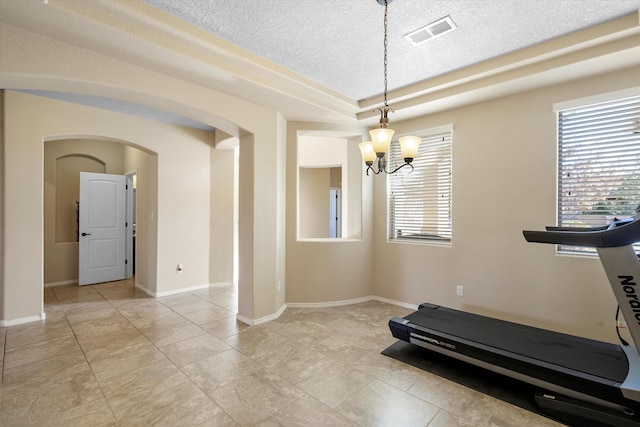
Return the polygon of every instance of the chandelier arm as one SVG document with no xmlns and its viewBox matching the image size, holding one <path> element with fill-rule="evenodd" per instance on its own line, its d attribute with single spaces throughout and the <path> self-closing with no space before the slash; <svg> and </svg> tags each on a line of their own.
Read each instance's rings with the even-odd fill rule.
<svg viewBox="0 0 640 427">
<path fill-rule="evenodd" d="M 413 164 L 409 163 L 404 163 L 391 172 L 387 172 L 386 170 L 384 171 L 388 174 L 393 174 L 397 172 L 401 169 L 406 166 L 410 166 L 411 167 L 411 171 L 410 173 L 414 171 L 414 167 Z"/>
<path fill-rule="evenodd" d="M 369 176 L 369 171 L 370 171 L 375 175 L 377 175 L 384 171 L 380 169 L 377 170 L 375 169 L 371 166 L 370 166 L 367 168 L 366 175 Z"/>
<path fill-rule="evenodd" d="M 382 172 L 387 172 L 386 169 L 386 163 L 387 165 L 386 159 L 383 155 L 382 157 L 378 157 L 378 172 L 375 173 L 378 174 Z"/>
</svg>

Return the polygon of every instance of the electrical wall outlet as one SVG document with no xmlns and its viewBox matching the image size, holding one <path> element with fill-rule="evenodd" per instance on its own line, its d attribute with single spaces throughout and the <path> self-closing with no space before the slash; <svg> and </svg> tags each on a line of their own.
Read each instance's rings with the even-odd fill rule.
<svg viewBox="0 0 640 427">
<path fill-rule="evenodd" d="M 464 294 L 464 287 L 462 286 L 457 286 L 456 289 L 456 295 L 459 296 L 463 296 Z"/>
</svg>

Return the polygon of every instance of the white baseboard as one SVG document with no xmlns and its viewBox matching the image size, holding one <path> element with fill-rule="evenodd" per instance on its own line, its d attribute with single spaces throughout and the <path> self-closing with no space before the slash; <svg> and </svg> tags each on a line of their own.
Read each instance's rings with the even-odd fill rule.
<svg viewBox="0 0 640 427">
<path fill-rule="evenodd" d="M 209 288 L 209 284 L 200 285 L 191 287 L 172 290 L 160 292 L 155 292 L 136 282 L 135 286 L 151 296 L 157 298 L 188 292 Z"/>
<path fill-rule="evenodd" d="M 418 305 L 403 302 L 386 298 L 377 296 L 373 296 L 372 299 L 378 301 L 405 308 L 416 310 L 418 309 Z"/>
<path fill-rule="evenodd" d="M 256 319 L 254 319 L 253 323 L 254 325 L 258 325 L 279 318 L 282 314 L 286 310 L 287 306 L 286 304 L 283 304 L 277 312 L 271 315 L 266 316 Z"/>
<path fill-rule="evenodd" d="M 233 286 L 238 285 L 232 282 L 217 282 L 213 283 L 211 283 L 210 282 L 209 287 L 222 287 Z"/>
<path fill-rule="evenodd" d="M 9 320 L 0 320 L 0 327 L 6 327 L 29 323 L 38 321 L 45 320 L 47 314 L 43 312 L 39 315 L 29 316 L 21 318 Z"/>
<path fill-rule="evenodd" d="M 329 302 L 309 303 L 285 303 L 276 313 L 256 319 L 250 319 L 238 314 L 236 316 L 237 320 L 251 326 L 258 325 L 276 319 L 281 316 L 284 311 L 288 308 L 321 308 L 336 307 L 356 304 L 374 300 L 410 309 L 416 310 L 418 306 L 416 305 L 377 296 L 367 296 L 353 299 Z"/>
<path fill-rule="evenodd" d="M 53 287 L 66 285 L 73 284 L 78 284 L 78 280 L 76 279 L 74 280 L 70 280 L 54 282 L 49 282 L 44 284 L 44 287 Z"/>
<path fill-rule="evenodd" d="M 253 326 L 265 323 L 278 318 L 282 315 L 287 308 L 287 304 L 283 304 L 277 312 L 273 314 L 256 319 L 250 319 L 246 317 L 236 313 L 236 319 L 250 326 Z"/>
<path fill-rule="evenodd" d="M 135 286 L 136 288 L 141 290 L 150 296 L 154 297 L 155 299 L 155 292 L 152 291 L 143 285 L 137 282 L 136 281 Z"/>
<path fill-rule="evenodd" d="M 253 320 L 243 316 L 239 314 L 236 314 L 236 319 L 241 322 L 247 325 L 252 326 L 254 325 L 254 321 Z"/>
<path fill-rule="evenodd" d="M 408 303 L 374 295 L 346 300 L 325 302 L 303 303 L 284 303 L 276 313 L 256 319 L 251 319 L 236 313 L 236 319 L 250 326 L 258 325 L 279 318 L 287 308 L 323 308 L 336 307 L 356 304 L 371 301 L 373 300 L 417 311 L 418 305 Z M 135 286 L 155 298 L 172 295 L 180 293 L 203 289 L 213 286 L 228 286 L 230 282 L 211 283 L 211 284 L 157 293 L 150 290 L 137 282 Z"/>
<path fill-rule="evenodd" d="M 362 297 L 348 300 L 334 301 L 329 302 L 311 303 L 286 303 L 287 308 L 319 308 L 336 307 L 340 306 L 356 304 L 370 301 L 376 297 L 371 296 Z"/>
<path fill-rule="evenodd" d="M 418 305 L 408 303 L 373 295 L 348 300 L 314 303 L 287 303 L 287 308 L 316 308 L 335 307 L 356 304 L 371 301 L 373 300 L 386 303 L 393 305 L 415 310 L 417 311 Z"/>
<path fill-rule="evenodd" d="M 198 290 L 209 288 L 209 284 L 205 284 L 201 285 L 193 286 L 191 287 L 178 289 L 160 292 L 157 293 L 157 297 L 161 297 L 173 295 Z"/>
</svg>

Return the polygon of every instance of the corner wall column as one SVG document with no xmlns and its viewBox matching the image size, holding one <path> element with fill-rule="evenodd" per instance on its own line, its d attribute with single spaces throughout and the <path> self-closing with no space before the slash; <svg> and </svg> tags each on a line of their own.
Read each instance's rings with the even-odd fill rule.
<svg viewBox="0 0 640 427">
<path fill-rule="evenodd" d="M 285 193 L 286 121 L 276 113 L 264 134 L 240 137 L 239 152 L 239 281 L 238 288 L 239 296 L 238 319 L 246 323 L 255 324 L 276 318 L 284 306 L 285 284 L 285 207 Z"/>
</svg>

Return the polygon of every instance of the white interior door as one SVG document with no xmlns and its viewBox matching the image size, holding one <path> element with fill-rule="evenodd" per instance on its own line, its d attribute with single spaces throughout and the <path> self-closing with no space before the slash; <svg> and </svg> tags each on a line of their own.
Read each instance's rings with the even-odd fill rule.
<svg viewBox="0 0 640 427">
<path fill-rule="evenodd" d="M 116 280 L 121 280 L 125 278 L 126 241 L 126 176 L 80 172 L 79 240 L 79 285 L 84 285 Z"/>
</svg>

